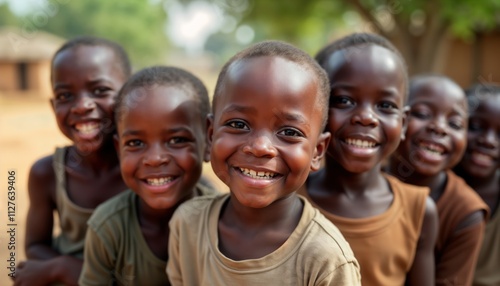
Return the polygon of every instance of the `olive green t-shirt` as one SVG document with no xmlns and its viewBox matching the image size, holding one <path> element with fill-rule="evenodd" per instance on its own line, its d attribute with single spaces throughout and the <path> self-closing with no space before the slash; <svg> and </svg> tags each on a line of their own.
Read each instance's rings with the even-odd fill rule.
<svg viewBox="0 0 500 286">
<path fill-rule="evenodd" d="M 165 270 L 167 262 L 158 258 L 150 249 L 142 234 L 137 215 L 137 194 L 129 189 L 99 206 L 89 220 L 85 244 L 84 263 L 78 285 L 169 285 Z M 204 195 L 215 194 L 215 191 L 198 184 L 197 187 L 198 195 Z"/>
</svg>

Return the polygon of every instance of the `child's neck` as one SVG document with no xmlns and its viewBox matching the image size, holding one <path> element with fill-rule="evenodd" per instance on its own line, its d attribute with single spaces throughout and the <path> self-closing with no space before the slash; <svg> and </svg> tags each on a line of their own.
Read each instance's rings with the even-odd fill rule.
<svg viewBox="0 0 500 286">
<path fill-rule="evenodd" d="M 91 153 L 83 153 L 78 150 L 74 147 L 70 148 L 68 153 L 69 159 L 68 161 L 71 165 L 71 161 L 72 162 L 77 165 L 78 169 L 84 168 L 91 171 L 95 176 L 99 176 L 103 170 L 108 170 L 113 169 L 119 167 L 119 161 L 117 153 L 111 141 L 106 144 L 104 144 L 101 148 Z"/>
<path fill-rule="evenodd" d="M 402 181 L 409 184 L 420 186 L 427 186 L 430 190 L 430 197 L 436 202 L 438 201 L 445 189 L 447 181 L 447 175 L 445 170 L 431 176 L 417 173 L 415 172 L 410 175 L 411 176 L 405 177 L 397 177 Z M 397 174 L 397 172 L 393 172 L 393 174 Z"/>
<path fill-rule="evenodd" d="M 362 193 L 369 192 L 376 190 L 382 190 L 386 185 L 386 181 L 383 177 L 380 164 L 378 164 L 366 172 L 354 173 L 347 170 L 333 160 L 328 160 L 324 169 L 321 181 L 325 188 L 331 190 L 335 190 L 346 193 L 351 193 L 354 195 L 358 195 Z"/>
<path fill-rule="evenodd" d="M 468 175 L 468 173 L 461 169 L 457 167 L 455 170 L 457 174 L 465 180 L 468 185 L 476 191 L 483 200 L 489 207 L 492 215 L 497 210 L 500 203 L 500 191 L 499 187 L 500 181 L 500 168 L 494 173 L 490 176 L 485 178 L 483 177 L 480 178 Z"/>
<path fill-rule="evenodd" d="M 303 204 L 294 192 L 293 194 L 274 202 L 270 205 L 262 208 L 253 208 L 245 206 L 239 203 L 233 194 L 222 208 L 218 226 L 219 243 L 218 247 L 221 252 L 228 257 L 234 260 L 257 259 L 269 254 L 273 252 L 286 242 L 297 226 L 302 215 L 303 208 Z"/>
<path fill-rule="evenodd" d="M 141 227 L 151 228 L 155 228 L 167 226 L 173 214 L 177 207 L 177 205 L 174 207 L 166 209 L 154 209 L 150 207 L 139 197 L 137 204 L 137 216 L 139 220 Z"/>
<path fill-rule="evenodd" d="M 254 208 L 243 206 L 232 194 L 223 211 L 223 215 L 228 223 L 237 223 L 244 226 L 247 229 L 261 229 L 264 227 L 271 227 L 286 223 L 296 217 L 300 217 L 302 208 L 302 204 L 295 193 L 274 202 L 269 206 L 262 208 Z"/>
</svg>

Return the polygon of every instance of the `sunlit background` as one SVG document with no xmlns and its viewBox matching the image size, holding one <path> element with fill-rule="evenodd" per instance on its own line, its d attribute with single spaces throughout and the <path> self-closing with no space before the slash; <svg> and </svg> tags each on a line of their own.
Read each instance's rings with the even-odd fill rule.
<svg viewBox="0 0 500 286">
<path fill-rule="evenodd" d="M 399 48 L 406 61 L 411 75 L 430 72 L 444 73 L 465 88 L 473 83 L 500 82 L 500 16 L 500 0 L 291 0 L 281 1 L 259 0 L 31 0 L 0 0 L 0 186 L 4 193 L 0 193 L 0 285 L 9 285 L 5 259 L 8 255 L 6 199 L 7 171 L 13 169 L 17 171 L 16 222 L 16 251 L 17 261 L 24 259 L 24 222 L 28 205 L 26 185 L 29 168 L 34 161 L 53 152 L 54 148 L 70 143 L 58 131 L 48 100 L 51 95 L 49 76 L 50 59 L 57 48 L 65 41 L 79 35 L 91 35 L 109 38 L 122 44 L 130 55 L 135 71 L 150 65 L 173 65 L 185 68 L 201 78 L 212 93 L 220 66 L 238 51 L 257 41 L 276 39 L 290 42 L 313 55 L 324 45 L 344 35 L 355 32 L 373 32 L 387 37 Z M 211 170 L 208 164 L 204 170 L 208 176 Z"/>
</svg>

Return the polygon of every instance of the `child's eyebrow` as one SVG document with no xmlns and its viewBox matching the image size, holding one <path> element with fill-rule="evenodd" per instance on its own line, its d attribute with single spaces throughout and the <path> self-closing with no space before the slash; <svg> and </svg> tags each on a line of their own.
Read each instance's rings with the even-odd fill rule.
<svg viewBox="0 0 500 286">
<path fill-rule="evenodd" d="M 124 132 L 119 135 L 122 136 L 135 136 L 140 135 L 144 132 L 140 130 L 125 130 Z"/>
<path fill-rule="evenodd" d="M 223 113 L 230 112 L 239 112 L 244 113 L 248 112 L 251 113 L 255 113 L 257 110 L 257 108 L 250 106 L 243 106 L 232 104 L 231 104 L 223 110 Z"/>
<path fill-rule="evenodd" d="M 277 109 L 274 109 L 274 113 L 276 117 L 280 118 L 283 121 L 291 122 L 295 122 L 307 125 L 309 126 L 307 118 L 303 116 L 303 115 L 299 113 L 289 112 Z M 257 112 L 258 108 L 251 106 L 243 106 L 232 104 L 223 110 L 223 113 L 230 112 L 255 113 Z"/>
<path fill-rule="evenodd" d="M 284 121 L 289 122 L 295 122 L 309 126 L 309 124 L 307 118 L 300 114 L 296 113 L 282 111 L 278 111 L 276 115 L 279 118 Z"/>
<path fill-rule="evenodd" d="M 54 90 L 60 89 L 64 89 L 69 87 L 72 86 L 66 83 L 55 83 L 53 87 Z"/>
</svg>

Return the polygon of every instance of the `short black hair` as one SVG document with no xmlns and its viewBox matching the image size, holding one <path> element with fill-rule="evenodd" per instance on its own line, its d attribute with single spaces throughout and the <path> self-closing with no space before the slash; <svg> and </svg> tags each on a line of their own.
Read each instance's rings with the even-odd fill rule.
<svg viewBox="0 0 500 286">
<path fill-rule="evenodd" d="M 419 74 L 412 77 L 411 77 L 409 85 L 409 97 L 411 98 L 421 83 L 432 80 L 439 80 L 450 83 L 450 84 L 454 85 L 459 89 L 461 89 L 459 85 L 453 80 L 449 77 L 445 75 L 437 73 L 426 73 L 422 74 Z"/>
<path fill-rule="evenodd" d="M 325 46 L 315 55 L 315 59 L 322 68 L 326 70 L 329 58 L 334 53 L 338 51 L 345 50 L 356 47 L 368 46 L 370 45 L 379 46 L 388 50 L 395 54 L 399 60 L 402 66 L 404 73 L 405 88 L 406 88 L 404 97 L 406 100 L 408 91 L 409 83 L 407 68 L 406 64 L 404 59 L 397 48 L 387 39 L 379 35 L 370 33 L 353 33 L 337 40 Z"/>
<path fill-rule="evenodd" d="M 184 69 L 170 66 L 151 66 L 143 69 L 132 75 L 119 91 L 116 101 L 115 110 L 115 122 L 118 123 L 120 118 L 128 107 L 125 104 L 125 100 L 131 93 L 133 91 L 140 88 L 149 88 L 155 85 L 171 87 L 175 87 L 185 91 L 199 101 L 199 110 L 202 117 L 205 118 L 210 111 L 210 104 L 207 89 L 200 79 Z M 147 96 L 147 93 L 141 93 L 136 100 L 141 100 L 140 97 Z M 206 124 L 205 120 L 202 121 Z"/>
<path fill-rule="evenodd" d="M 51 63 L 53 67 L 54 61 L 59 54 L 64 51 L 70 49 L 82 46 L 100 46 L 108 48 L 112 50 L 116 57 L 119 61 L 119 66 L 125 78 L 127 78 L 131 75 L 132 71 L 131 64 L 127 53 L 123 47 L 119 44 L 113 41 L 107 39 L 91 36 L 81 36 L 72 39 L 63 44 L 55 53 L 53 57 Z"/>
<path fill-rule="evenodd" d="M 466 95 L 469 107 L 469 111 L 475 110 L 479 104 L 481 100 L 482 100 L 486 97 L 495 96 L 500 96 L 500 85 L 493 83 L 477 83 L 472 85 L 466 89 L 464 91 Z"/>
<path fill-rule="evenodd" d="M 321 108 L 322 116 L 323 128 L 326 123 L 328 112 L 328 108 L 327 104 L 329 100 L 330 92 L 330 87 L 326 73 L 314 60 L 311 56 L 304 51 L 288 43 L 274 40 L 269 40 L 267 41 L 259 42 L 241 51 L 228 60 L 221 70 L 218 77 L 215 89 L 212 106 L 215 107 L 217 98 L 220 96 L 224 87 L 228 70 L 234 62 L 260 57 L 279 57 L 299 65 L 312 72 L 316 79 L 318 87 L 317 102 Z"/>
</svg>

